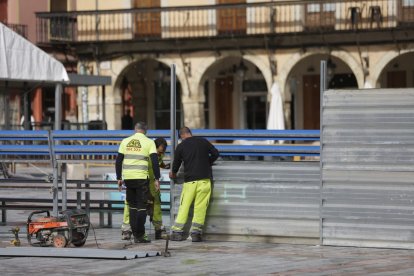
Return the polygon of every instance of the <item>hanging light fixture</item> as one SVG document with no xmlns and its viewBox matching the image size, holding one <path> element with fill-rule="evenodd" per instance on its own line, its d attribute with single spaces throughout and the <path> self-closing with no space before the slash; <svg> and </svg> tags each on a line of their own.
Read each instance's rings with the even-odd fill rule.
<svg viewBox="0 0 414 276">
<path fill-rule="evenodd" d="M 329 81 L 334 77 L 335 73 L 336 65 L 332 60 L 331 58 L 328 58 L 327 63 L 327 73 L 328 81 Z"/>
<path fill-rule="evenodd" d="M 157 79 L 160 81 L 163 79 L 164 75 L 164 68 L 162 64 L 163 63 L 158 62 L 158 65 L 154 70 L 156 74 Z"/>
<path fill-rule="evenodd" d="M 244 64 L 243 59 L 240 62 L 240 63 L 237 69 L 237 74 L 241 77 L 239 78 L 244 78 L 245 75 L 248 69 L 246 65 Z"/>
</svg>

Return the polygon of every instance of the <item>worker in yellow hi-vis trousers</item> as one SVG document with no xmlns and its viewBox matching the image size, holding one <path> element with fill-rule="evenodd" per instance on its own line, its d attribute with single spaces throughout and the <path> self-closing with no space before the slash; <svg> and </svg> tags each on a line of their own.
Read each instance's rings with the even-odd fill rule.
<svg viewBox="0 0 414 276">
<path fill-rule="evenodd" d="M 193 137 L 191 131 L 187 126 L 180 129 L 179 134 L 182 141 L 177 147 L 174 158 L 172 169 L 170 173 L 170 178 L 174 179 L 182 163 L 184 164 L 184 185 L 181 194 L 180 204 L 177 216 L 174 224 L 171 228 L 171 240 L 180 241 L 184 239 L 183 230 L 188 217 L 189 209 L 194 200 L 194 213 L 191 228 L 191 238 L 193 242 L 198 242 L 202 241 L 202 234 L 207 210 L 211 193 L 211 187 L 212 171 L 211 167 L 213 163 L 219 156 L 219 152 L 210 142 L 203 138 L 199 137 Z"/>
<path fill-rule="evenodd" d="M 155 179 L 151 164 L 150 162 L 149 167 L 149 176 L 150 184 L 149 186 L 153 204 L 151 204 L 152 210 L 149 210 L 151 220 L 155 230 L 155 239 L 162 239 L 163 234 L 164 230 L 162 222 L 161 197 L 160 190 L 157 190 L 155 186 Z M 155 141 L 159 167 L 167 169 L 170 167 L 169 164 L 165 164 L 163 161 L 164 156 L 167 146 L 167 141 L 163 138 L 157 138 Z M 129 208 L 128 203 L 125 199 L 125 204 L 123 218 L 123 222 L 121 227 L 122 239 L 125 240 L 129 240 L 132 234 L 129 222 Z"/>
<path fill-rule="evenodd" d="M 130 222 L 131 228 L 135 243 L 146 243 L 150 241 L 145 233 L 145 223 L 146 219 L 149 189 L 149 162 L 151 162 L 154 175 L 155 190 L 159 190 L 159 183 L 160 173 L 156 148 L 154 141 L 146 137 L 147 125 L 143 122 L 138 122 L 135 126 L 135 134 L 122 140 L 119 148 L 115 166 L 119 189 L 121 192 L 123 182 L 126 187 L 126 199 L 129 205 Z"/>
</svg>

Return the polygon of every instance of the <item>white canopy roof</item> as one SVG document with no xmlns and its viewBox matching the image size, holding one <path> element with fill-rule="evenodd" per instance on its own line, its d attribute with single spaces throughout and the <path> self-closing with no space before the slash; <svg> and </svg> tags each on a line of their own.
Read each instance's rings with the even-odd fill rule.
<svg viewBox="0 0 414 276">
<path fill-rule="evenodd" d="M 27 40 L 0 23 L 0 80 L 38 82 L 68 82 L 69 80 L 68 75 L 62 63 L 53 58 L 48 54 Z"/>
</svg>

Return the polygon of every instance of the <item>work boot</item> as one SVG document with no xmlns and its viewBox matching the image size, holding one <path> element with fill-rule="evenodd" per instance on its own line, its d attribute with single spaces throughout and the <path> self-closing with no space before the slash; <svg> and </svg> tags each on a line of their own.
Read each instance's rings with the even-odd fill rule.
<svg viewBox="0 0 414 276">
<path fill-rule="evenodd" d="M 183 235 L 183 233 L 181 232 L 172 231 L 170 239 L 172 241 L 182 241 L 184 240 Z"/>
<path fill-rule="evenodd" d="M 124 240 L 131 240 L 132 234 L 132 232 L 130 231 L 122 231 L 121 235 L 121 239 Z"/>
<path fill-rule="evenodd" d="M 191 236 L 192 242 L 201 242 L 203 241 L 202 236 L 202 235 L 203 234 L 199 233 L 195 232 L 197 233 L 191 233 Z"/>
<path fill-rule="evenodd" d="M 124 222 L 121 226 L 121 239 L 124 240 L 131 240 L 132 235 L 132 231 L 130 225 L 128 224 L 124 224 Z"/>
<path fill-rule="evenodd" d="M 155 232 L 155 239 L 157 240 L 161 239 L 165 239 L 166 233 L 165 229 L 163 228 L 161 229 L 156 229 Z"/>
<path fill-rule="evenodd" d="M 143 235 L 139 237 L 138 238 L 134 236 L 134 243 L 150 243 L 151 241 L 145 233 L 144 235 Z"/>
</svg>

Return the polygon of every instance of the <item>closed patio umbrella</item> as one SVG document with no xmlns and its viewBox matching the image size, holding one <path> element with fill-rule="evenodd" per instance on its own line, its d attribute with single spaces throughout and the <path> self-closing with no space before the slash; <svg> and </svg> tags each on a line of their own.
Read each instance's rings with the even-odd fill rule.
<svg viewBox="0 0 414 276">
<path fill-rule="evenodd" d="M 272 86 L 270 91 L 271 97 L 270 105 L 267 123 L 267 129 L 269 130 L 273 129 L 274 130 L 284 130 L 285 128 L 284 117 L 283 107 L 283 103 L 279 85 L 275 82 Z M 283 140 L 279 140 L 279 143 L 283 143 Z"/>
</svg>

